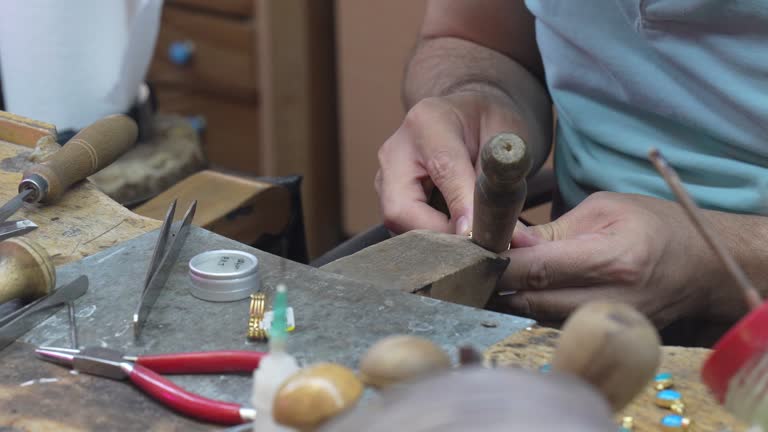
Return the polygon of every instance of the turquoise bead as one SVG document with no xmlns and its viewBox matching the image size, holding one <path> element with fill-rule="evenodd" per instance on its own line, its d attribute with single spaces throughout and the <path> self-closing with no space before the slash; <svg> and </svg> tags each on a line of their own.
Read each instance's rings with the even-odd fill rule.
<svg viewBox="0 0 768 432">
<path fill-rule="evenodd" d="M 551 371 L 551 367 L 552 368 L 550 364 L 543 364 L 539 369 L 539 371 L 543 373 L 547 373 Z"/>
<path fill-rule="evenodd" d="M 681 395 L 677 390 L 665 389 L 667 390 L 662 390 L 657 393 L 657 399 L 667 401 L 677 401 L 681 399 Z"/>
<path fill-rule="evenodd" d="M 687 430 L 690 425 L 690 421 L 688 418 L 675 414 L 671 414 L 673 415 L 668 415 L 662 418 L 661 425 L 664 430 L 671 430 L 669 431 L 678 430 Z"/>
<path fill-rule="evenodd" d="M 668 388 L 673 387 L 672 374 L 668 372 L 663 372 L 665 373 L 660 373 L 655 376 L 654 381 L 654 388 L 657 390 L 663 390 Z"/>
</svg>

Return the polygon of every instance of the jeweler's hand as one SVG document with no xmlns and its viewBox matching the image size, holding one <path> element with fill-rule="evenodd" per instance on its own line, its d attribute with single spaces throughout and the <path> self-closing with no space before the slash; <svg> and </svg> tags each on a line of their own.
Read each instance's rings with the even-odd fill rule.
<svg viewBox="0 0 768 432">
<path fill-rule="evenodd" d="M 517 291 L 511 295 L 496 297 L 492 307 L 510 313 L 528 316 L 541 320 L 562 320 L 580 305 L 591 300 L 616 300 L 629 303 L 651 318 L 657 326 L 662 327 L 679 318 L 697 316 L 709 306 L 712 284 L 723 280 L 722 270 L 715 256 L 687 219 L 678 204 L 644 196 L 601 192 L 591 196 L 571 211 L 552 223 L 531 227 L 518 227 L 513 238 L 513 249 L 502 254 L 510 258 L 510 265 L 500 281 L 500 291 Z"/>
<path fill-rule="evenodd" d="M 477 175 L 475 165 L 480 144 L 501 132 L 514 132 L 520 129 L 520 117 L 508 106 L 509 102 L 504 96 L 473 91 L 464 91 L 447 96 L 423 99 L 410 110 L 399 129 L 383 144 L 378 153 L 380 168 L 376 176 L 375 186 L 378 193 L 385 227 L 397 234 L 414 229 L 428 229 L 433 231 L 468 234 L 471 226 L 474 186 Z M 440 190 L 449 209 L 450 218 L 428 204 L 428 197 L 434 186 Z"/>
</svg>

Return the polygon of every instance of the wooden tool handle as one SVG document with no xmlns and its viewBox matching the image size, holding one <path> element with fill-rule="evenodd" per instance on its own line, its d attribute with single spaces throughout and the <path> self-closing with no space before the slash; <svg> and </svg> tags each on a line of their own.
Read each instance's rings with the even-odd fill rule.
<svg viewBox="0 0 768 432">
<path fill-rule="evenodd" d="M 481 149 L 480 160 L 480 171 L 475 185 L 472 236 L 474 242 L 491 251 L 498 253 L 507 250 L 518 218 L 524 204 L 527 192 L 526 177 L 532 166 L 532 161 L 525 142 L 517 135 L 510 133 L 503 133 L 496 136 Z"/>
<path fill-rule="evenodd" d="M 99 120 L 80 131 L 57 152 L 45 161 L 30 168 L 22 175 L 25 181 L 35 174 L 45 181 L 45 190 L 38 191 L 39 195 L 36 201 L 47 202 L 57 201 L 70 186 L 94 174 L 112 163 L 135 143 L 138 133 L 138 127 L 132 119 L 124 115 L 112 115 Z"/>
<path fill-rule="evenodd" d="M 0 242 L 0 294 L 0 304 L 15 299 L 33 300 L 50 293 L 54 286 L 56 278 L 55 269 L 51 258 L 42 246 L 26 238 L 20 237 Z"/>
<path fill-rule="evenodd" d="M 655 328 L 645 316 L 627 304 L 606 302 L 591 302 L 580 307 L 568 319 L 564 325 L 552 363 L 553 370 L 574 374 L 581 377 L 598 389 L 609 402 L 614 411 L 618 411 L 628 404 L 642 391 L 646 389 L 660 362 L 661 353 L 659 336 Z"/>
</svg>

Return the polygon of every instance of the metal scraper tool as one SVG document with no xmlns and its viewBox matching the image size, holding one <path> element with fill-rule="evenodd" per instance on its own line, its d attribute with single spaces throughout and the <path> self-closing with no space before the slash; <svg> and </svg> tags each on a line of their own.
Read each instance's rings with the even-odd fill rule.
<svg viewBox="0 0 768 432">
<path fill-rule="evenodd" d="M 36 229 L 38 226 L 32 222 L 28 220 L 20 220 L 18 221 L 9 221 L 0 223 L 0 241 L 2 241 L 14 237 L 23 235 Z"/>
<path fill-rule="evenodd" d="M 89 281 L 86 276 L 80 276 L 72 282 L 57 289 L 45 296 L 32 302 L 21 309 L 7 316 L 0 319 L 0 351 L 56 312 L 64 305 L 68 302 L 76 300 L 87 292 Z"/>
</svg>

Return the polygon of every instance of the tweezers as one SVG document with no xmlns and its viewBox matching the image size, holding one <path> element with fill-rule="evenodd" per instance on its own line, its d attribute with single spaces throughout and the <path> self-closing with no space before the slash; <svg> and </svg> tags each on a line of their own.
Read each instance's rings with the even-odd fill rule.
<svg viewBox="0 0 768 432">
<path fill-rule="evenodd" d="M 197 201 L 193 201 L 186 213 L 176 233 L 171 233 L 171 226 L 173 222 L 177 201 L 175 200 L 170 205 L 163 223 L 161 227 L 145 279 L 140 301 L 133 318 L 134 339 L 138 339 L 152 307 L 159 296 L 166 282 L 171 270 L 186 239 L 196 209 Z"/>
</svg>

